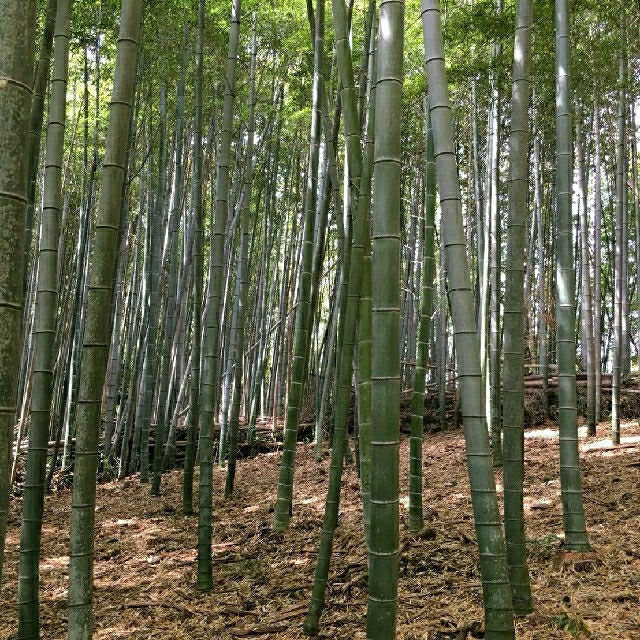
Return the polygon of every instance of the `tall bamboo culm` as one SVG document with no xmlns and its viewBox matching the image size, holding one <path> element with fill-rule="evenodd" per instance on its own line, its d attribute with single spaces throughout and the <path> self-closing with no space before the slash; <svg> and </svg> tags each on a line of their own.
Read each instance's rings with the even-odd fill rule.
<svg viewBox="0 0 640 640">
<path fill-rule="evenodd" d="M 367 615 L 367 639 L 384 640 L 395 637 L 397 620 L 399 537 L 399 454 L 400 360 L 397 346 L 400 340 L 401 178 L 401 132 L 404 36 L 404 0 L 382 0 L 379 5 L 379 28 L 378 32 L 374 167 L 374 188 L 372 222 L 372 281 L 377 283 L 372 292 L 371 431 L 371 519 L 368 550 L 369 564 L 369 585 Z"/>
<path fill-rule="evenodd" d="M 27 145 L 32 94 L 31 88 L 33 79 L 32 71 L 36 4 L 34 0 L 0 0 L 0 114 L 0 201 L 0 325 L 0 446 L 0 582 L 2 577 L 9 497 L 10 452 L 15 422 L 22 322 L 24 229 L 27 203 L 27 170 L 25 149 Z"/>
<path fill-rule="evenodd" d="M 69 51 L 71 0 L 58 0 L 54 40 L 54 63 L 50 94 L 46 149 L 43 202 L 34 331 L 35 356 L 33 374 L 31 404 L 31 424 L 26 471 L 20 546 L 18 617 L 20 640 L 39 638 L 39 568 L 44 488 L 53 382 L 53 370 L 55 359 L 56 310 L 58 298 L 58 248 L 62 207 L 62 177 Z"/>
<path fill-rule="evenodd" d="M 298 281 L 298 303 L 295 315 L 294 339 L 283 440 L 283 453 L 281 459 L 276 501 L 274 509 L 274 530 L 283 531 L 288 527 L 292 508 L 292 504 L 298 425 L 306 374 L 310 339 L 310 319 L 313 313 L 311 308 L 312 286 L 311 280 L 312 272 L 315 217 L 315 208 L 317 185 L 321 120 L 318 106 L 320 98 L 322 65 L 324 46 L 324 0 L 318 0 L 315 16 L 316 24 L 311 24 L 311 31 L 313 38 L 313 75 L 311 127 L 308 158 L 307 179 L 304 201 L 305 208 L 301 265 Z"/>
<path fill-rule="evenodd" d="M 515 615 L 524 615 L 534 610 L 527 564 L 523 496 L 524 470 L 524 310 L 525 299 L 524 284 L 524 262 L 528 211 L 527 200 L 529 180 L 529 134 L 528 111 L 531 94 L 531 48 L 532 0 L 518 0 L 516 8 L 516 20 L 512 88 L 511 127 L 509 142 L 509 208 L 507 226 L 507 250 L 504 310 L 503 447 L 505 531 L 507 558 L 509 566 Z"/>
<path fill-rule="evenodd" d="M 572 157 L 573 151 L 571 137 L 569 27 L 568 0 L 556 0 L 555 6 L 556 48 L 556 133 L 557 137 L 556 154 L 557 221 L 556 310 L 557 327 L 558 393 L 558 403 L 560 439 L 560 474 L 566 549 L 572 551 L 586 550 L 590 548 L 586 531 L 579 460 L 576 395 L 575 348 L 575 270 L 573 258 L 573 228 L 571 211 L 572 191 Z"/>
<path fill-rule="evenodd" d="M 220 143 L 216 163 L 216 192 L 214 233 L 211 258 L 212 264 L 204 336 L 202 381 L 199 418 L 200 430 L 200 465 L 198 531 L 198 590 L 209 591 L 213 585 L 211 558 L 213 471 L 213 432 L 217 384 L 218 345 L 222 306 L 224 252 L 229 189 L 235 84 L 235 74 L 238 52 L 241 4 L 240 0 L 232 0 L 228 52 L 226 68 L 222 127 L 220 133 Z M 201 66 L 202 58 L 199 52 Z"/>
<path fill-rule="evenodd" d="M 431 332 L 431 318 L 433 311 L 433 294 L 435 273 L 434 244 L 436 201 L 436 183 L 433 135 L 428 98 L 425 98 L 425 122 L 426 136 L 425 171 L 425 234 L 423 242 L 423 263 L 422 286 L 419 328 L 413 393 L 412 397 L 409 476 L 409 531 L 419 531 L 424 525 L 422 498 L 422 442 L 423 436 L 426 369 L 428 362 L 429 340 Z"/>
<path fill-rule="evenodd" d="M 474 519 L 479 549 L 485 613 L 485 637 L 489 640 L 513 640 L 515 636 L 511 591 L 505 544 L 498 505 L 489 439 L 483 405 L 482 382 L 479 342 L 475 324 L 474 303 L 468 266 L 450 106 L 449 101 L 439 0 L 422 0 L 421 4 L 429 93 L 434 134 L 437 179 L 442 219 L 442 250 L 445 256 L 449 296 L 453 319 L 463 422 Z"/>
<path fill-rule="evenodd" d="M 105 144 L 102 181 L 90 265 L 85 326 L 77 414 L 77 435 L 72 496 L 69 583 L 69 629 L 68 636 L 70 640 L 89 640 L 92 636 L 92 622 L 94 531 L 98 436 L 101 399 L 106 371 L 110 333 L 114 273 L 120 236 L 120 217 L 131 113 L 134 99 L 139 38 L 141 29 L 142 0 L 123 0 L 121 10 L 109 123 Z"/>
</svg>

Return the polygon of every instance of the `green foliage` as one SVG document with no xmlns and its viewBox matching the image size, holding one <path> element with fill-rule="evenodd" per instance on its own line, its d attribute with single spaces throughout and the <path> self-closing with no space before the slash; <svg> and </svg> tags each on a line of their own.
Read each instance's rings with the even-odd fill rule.
<svg viewBox="0 0 640 640">
<path fill-rule="evenodd" d="M 567 631 L 573 637 L 581 640 L 587 638 L 591 638 L 591 632 L 588 626 L 580 616 L 564 613 L 560 615 L 552 617 L 552 621 L 556 624 L 559 629 Z"/>
</svg>

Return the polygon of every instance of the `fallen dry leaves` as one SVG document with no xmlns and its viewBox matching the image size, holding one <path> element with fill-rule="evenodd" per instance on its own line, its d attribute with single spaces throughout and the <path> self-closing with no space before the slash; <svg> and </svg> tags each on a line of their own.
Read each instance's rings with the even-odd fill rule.
<svg viewBox="0 0 640 640">
<path fill-rule="evenodd" d="M 181 516 L 181 472 L 166 474 L 160 498 L 152 498 L 136 478 L 99 485 L 96 517 L 95 640 L 271 638 L 275 640 L 300 639 L 311 586 L 328 474 L 328 456 L 316 464 L 310 445 L 298 445 L 294 515 L 286 536 L 271 532 L 271 513 L 276 491 L 279 453 L 270 453 L 239 462 L 235 497 L 227 502 L 220 496 L 225 471 L 215 469 L 214 592 L 205 595 L 195 590 L 197 518 Z M 528 640 L 575 638 L 630 640 L 640 638 L 640 502 L 639 427 L 626 423 L 622 447 L 614 448 L 606 440 L 608 424 L 598 427 L 602 438 L 582 442 L 586 516 L 597 561 L 571 563 L 561 552 L 562 522 L 556 433 L 553 425 L 527 433 L 526 443 L 527 468 L 525 502 L 530 567 L 537 612 L 517 622 L 517 637 Z M 426 529 L 416 535 L 406 532 L 406 498 L 401 501 L 402 528 L 400 570 L 399 638 L 406 640 L 437 640 L 481 637 L 482 603 L 461 431 L 426 435 L 424 451 Z M 366 554 L 362 536 L 357 475 L 353 466 L 345 468 L 340 518 L 320 638 L 364 639 L 366 604 Z M 70 492 L 62 491 L 47 497 L 41 569 L 42 637 L 47 640 L 65 639 Z M 20 500 L 12 500 L 4 583 L 1 589 L 0 640 L 16 637 L 16 588 Z M 407 441 L 403 442 L 401 456 L 406 489 Z"/>
</svg>

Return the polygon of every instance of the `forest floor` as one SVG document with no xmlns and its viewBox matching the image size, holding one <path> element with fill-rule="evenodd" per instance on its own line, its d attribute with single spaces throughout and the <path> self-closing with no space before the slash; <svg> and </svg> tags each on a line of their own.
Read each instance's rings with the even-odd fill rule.
<svg viewBox="0 0 640 640">
<path fill-rule="evenodd" d="M 239 462 L 234 499 L 222 499 L 223 470 L 215 471 L 214 591 L 205 595 L 195 590 L 197 518 L 181 516 L 181 472 L 167 473 L 159 499 L 150 497 L 148 487 L 141 487 L 137 478 L 101 484 L 97 496 L 95 552 L 95 640 L 270 638 L 276 640 L 301 638 L 315 564 L 329 465 L 328 453 L 318 465 L 313 458 L 311 445 L 298 445 L 293 519 L 287 535 L 276 535 L 271 531 L 280 453 L 270 453 Z M 607 423 L 599 424 L 599 437 L 581 441 L 585 503 L 589 535 L 599 561 L 569 562 L 562 552 L 562 517 L 559 494 L 557 429 L 551 424 L 526 432 L 526 514 L 529 562 L 537 612 L 517 622 L 517 638 L 532 640 L 576 638 L 623 640 L 640 639 L 640 429 L 636 423 L 624 423 L 622 446 L 611 448 Z M 407 500 L 401 502 L 401 547 L 398 637 L 407 640 L 437 640 L 481 637 L 482 601 L 461 431 L 427 435 L 424 447 L 426 529 L 417 535 L 406 530 Z M 366 553 L 363 541 L 357 475 L 353 466 L 345 467 L 340 518 L 320 638 L 364 639 L 366 604 Z M 66 639 L 70 491 L 66 488 L 46 497 L 41 578 L 43 640 Z M 11 507 L 4 582 L 0 591 L 0 640 L 16 638 L 16 581 L 21 500 L 14 498 Z M 406 490 L 407 441 L 402 442 L 403 486 Z"/>
</svg>

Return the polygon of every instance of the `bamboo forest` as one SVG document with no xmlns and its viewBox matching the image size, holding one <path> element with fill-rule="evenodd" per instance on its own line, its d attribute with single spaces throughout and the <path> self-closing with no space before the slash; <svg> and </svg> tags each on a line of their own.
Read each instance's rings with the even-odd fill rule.
<svg viewBox="0 0 640 640">
<path fill-rule="evenodd" d="M 297 639 L 312 636 L 335 640 L 640 640 L 640 0 L 0 0 L 0 640 Z"/>
</svg>

